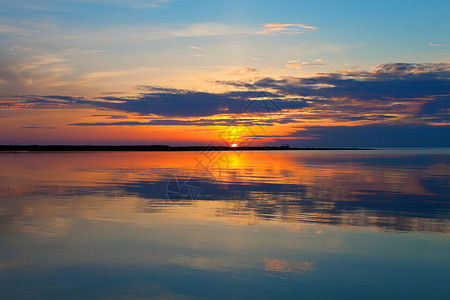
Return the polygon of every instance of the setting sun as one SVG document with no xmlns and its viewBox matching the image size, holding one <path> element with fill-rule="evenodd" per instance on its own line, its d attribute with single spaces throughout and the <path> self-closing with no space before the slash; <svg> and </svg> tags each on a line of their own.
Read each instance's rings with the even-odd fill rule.
<svg viewBox="0 0 450 300">
<path fill-rule="evenodd" d="M 235 143 L 230 146 L 234 148 L 238 147 L 239 146 Z"/>
</svg>

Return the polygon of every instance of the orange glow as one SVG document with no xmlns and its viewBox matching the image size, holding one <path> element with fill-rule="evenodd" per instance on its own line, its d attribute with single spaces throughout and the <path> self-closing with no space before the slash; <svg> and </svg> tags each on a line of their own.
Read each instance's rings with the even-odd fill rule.
<svg viewBox="0 0 450 300">
<path fill-rule="evenodd" d="M 235 143 L 231 145 L 232 148 L 236 148 L 239 146 Z"/>
</svg>

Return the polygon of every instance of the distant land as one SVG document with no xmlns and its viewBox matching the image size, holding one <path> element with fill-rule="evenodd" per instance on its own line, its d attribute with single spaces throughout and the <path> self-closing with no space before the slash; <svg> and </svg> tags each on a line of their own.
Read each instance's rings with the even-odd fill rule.
<svg viewBox="0 0 450 300">
<path fill-rule="evenodd" d="M 0 151 L 6 152 L 37 151 L 250 151 L 261 150 L 268 151 L 281 150 L 285 151 L 296 150 L 371 150 L 364 148 L 340 148 L 328 147 L 323 148 L 307 147 L 302 148 L 290 147 L 286 145 L 280 146 L 239 147 L 215 146 L 179 146 L 157 145 L 116 145 L 118 146 L 110 145 L 0 145 Z"/>
</svg>

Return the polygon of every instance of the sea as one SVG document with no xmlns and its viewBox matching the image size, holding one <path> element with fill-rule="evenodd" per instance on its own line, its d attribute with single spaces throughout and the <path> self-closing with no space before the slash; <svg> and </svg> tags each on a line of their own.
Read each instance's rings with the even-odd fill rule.
<svg viewBox="0 0 450 300">
<path fill-rule="evenodd" d="M 0 299 L 450 299 L 450 148 L 396 149 L 368 150 L 207 151 L 148 152 L 0 152 Z"/>
</svg>

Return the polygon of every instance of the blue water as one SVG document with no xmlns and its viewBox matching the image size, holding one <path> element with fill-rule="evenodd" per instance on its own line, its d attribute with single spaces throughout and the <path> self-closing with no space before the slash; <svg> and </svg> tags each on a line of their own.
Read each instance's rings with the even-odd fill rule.
<svg viewBox="0 0 450 300">
<path fill-rule="evenodd" d="M 144 152 L 0 153 L 0 299 L 395 299 L 448 299 L 450 292 L 450 149 L 381 149 L 362 151 L 339 151 L 209 152 Z"/>
</svg>

